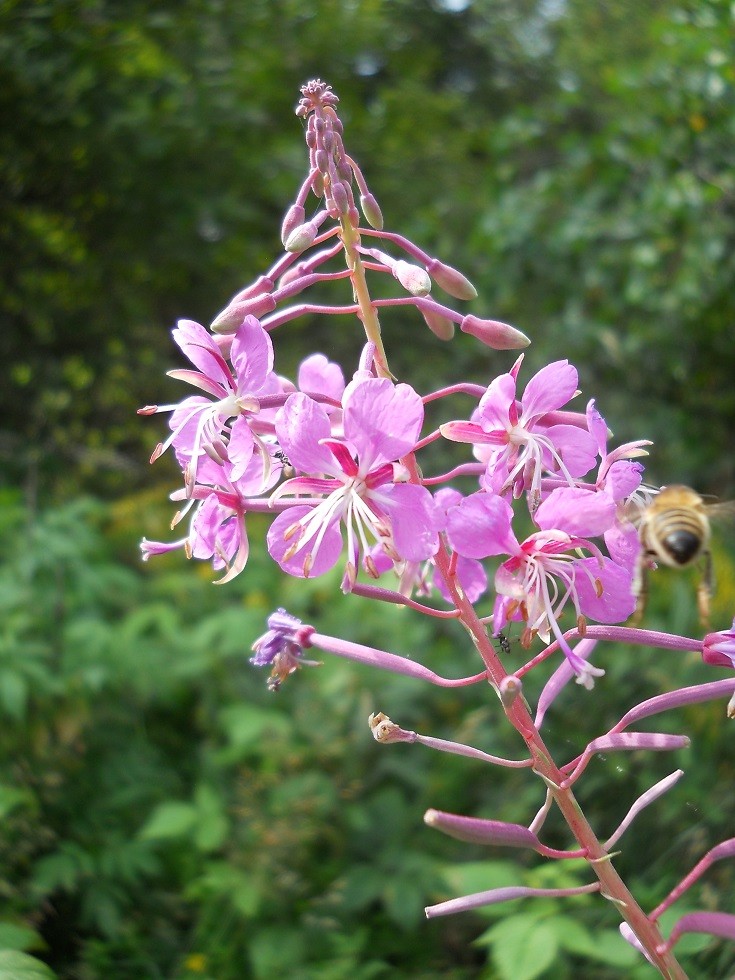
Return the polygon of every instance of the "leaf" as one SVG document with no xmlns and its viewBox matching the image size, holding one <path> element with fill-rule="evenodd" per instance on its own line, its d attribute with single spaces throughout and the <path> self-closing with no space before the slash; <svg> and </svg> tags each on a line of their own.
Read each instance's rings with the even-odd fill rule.
<svg viewBox="0 0 735 980">
<path fill-rule="evenodd" d="M 193 804 L 180 801 L 172 801 L 160 804 L 153 812 L 139 832 L 139 839 L 165 839 L 185 836 L 194 828 L 198 819 L 198 810 Z"/>
<path fill-rule="evenodd" d="M 218 899 L 223 898 L 230 902 L 241 915 L 250 918 L 256 914 L 261 903 L 262 891 L 259 880 L 256 876 L 233 867 L 222 861 L 216 861 L 208 865 L 203 875 L 191 884 L 187 890 L 186 897 L 190 899 L 214 897 Z"/>
<path fill-rule="evenodd" d="M 624 941 L 617 930 L 604 929 L 596 930 L 593 935 L 578 922 L 566 916 L 559 916 L 547 922 L 558 922 L 561 927 L 556 929 L 559 943 L 564 949 L 577 956 L 622 969 L 629 968 L 638 961 L 639 955 L 634 948 Z"/>
<path fill-rule="evenodd" d="M 255 748 L 264 748 L 266 737 L 274 734 L 287 737 L 291 730 L 291 722 L 285 715 L 275 710 L 259 708 L 252 705 L 235 704 L 224 708 L 219 715 L 219 720 L 233 748 L 242 752 Z"/>
<path fill-rule="evenodd" d="M 25 713 L 28 696 L 28 684 L 24 677 L 16 671 L 7 669 L 0 673 L 0 704 L 8 715 L 17 721 L 21 720 Z"/>
<path fill-rule="evenodd" d="M 36 931 L 28 926 L 0 920 L 0 950 L 24 950 L 42 948 L 43 940 Z"/>
<path fill-rule="evenodd" d="M 29 806 L 35 802 L 35 798 L 31 790 L 19 788 L 8 784 L 0 784 L 0 819 L 4 818 L 14 810 L 20 806 L 24 805 Z"/>
<path fill-rule="evenodd" d="M 0 950 L 0 980 L 54 980 L 56 974 L 45 964 L 39 960 L 25 953 L 14 950 Z"/>
<path fill-rule="evenodd" d="M 229 830 L 229 824 L 222 799 L 211 787 L 201 783 L 195 788 L 194 797 L 198 815 L 198 820 L 195 833 L 195 843 L 198 849 L 206 853 L 215 850 L 220 847 L 227 837 Z"/>
<path fill-rule="evenodd" d="M 542 920 L 530 915 L 521 914 L 508 917 L 491 928 L 492 937 L 493 959 L 503 980 L 533 980 L 544 972 L 553 963 L 558 951 L 558 942 L 555 930 Z"/>
</svg>

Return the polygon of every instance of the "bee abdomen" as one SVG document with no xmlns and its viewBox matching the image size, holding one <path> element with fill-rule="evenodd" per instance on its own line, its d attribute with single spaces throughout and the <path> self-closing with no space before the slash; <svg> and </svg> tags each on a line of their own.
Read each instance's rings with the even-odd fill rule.
<svg viewBox="0 0 735 980">
<path fill-rule="evenodd" d="M 663 545 L 672 558 L 678 565 L 685 566 L 695 559 L 702 547 L 702 537 L 687 530 L 679 529 L 667 535 L 663 541 Z"/>
<path fill-rule="evenodd" d="M 657 531 L 663 548 L 671 559 L 673 564 L 683 567 L 694 561 L 705 546 L 707 537 L 706 528 L 702 526 L 702 522 L 688 512 L 682 510 L 671 513 L 661 518 Z"/>
</svg>

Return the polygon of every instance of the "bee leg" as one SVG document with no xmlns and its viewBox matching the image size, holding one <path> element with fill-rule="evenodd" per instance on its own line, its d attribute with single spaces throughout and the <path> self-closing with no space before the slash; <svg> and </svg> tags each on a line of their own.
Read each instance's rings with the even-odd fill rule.
<svg viewBox="0 0 735 980">
<path fill-rule="evenodd" d="M 709 630 L 710 606 L 710 599 L 713 588 L 713 565 L 710 552 L 706 551 L 703 556 L 702 575 L 697 590 L 697 601 L 701 625 L 705 630 Z"/>
</svg>

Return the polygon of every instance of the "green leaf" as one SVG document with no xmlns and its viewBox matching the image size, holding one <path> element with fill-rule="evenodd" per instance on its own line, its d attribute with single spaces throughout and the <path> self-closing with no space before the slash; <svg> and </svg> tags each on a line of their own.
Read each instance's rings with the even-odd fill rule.
<svg viewBox="0 0 735 980">
<path fill-rule="evenodd" d="M 233 905 L 240 914 L 246 917 L 253 917 L 257 912 L 261 903 L 262 891 L 259 880 L 255 875 L 240 870 L 222 861 L 214 861 L 209 864 L 201 877 L 192 883 L 187 890 L 186 897 L 190 899 L 214 898 L 219 899 L 224 898 Z"/>
<path fill-rule="evenodd" d="M 545 922 L 531 915 L 521 914 L 510 916 L 498 923 L 489 931 L 492 935 L 493 960 L 503 980 L 533 980 L 544 972 L 553 963 L 558 951 L 558 938 L 554 929 Z"/>
<path fill-rule="evenodd" d="M 19 950 L 19 951 L 43 947 L 43 940 L 35 930 L 25 925 L 0 920 L 0 950 Z"/>
<path fill-rule="evenodd" d="M 621 969 L 629 968 L 637 962 L 639 955 L 633 947 L 625 941 L 617 930 L 605 929 L 596 930 L 594 936 L 578 922 L 567 916 L 558 916 L 546 921 L 559 925 L 556 929 L 559 943 L 565 950 L 578 956 Z"/>
<path fill-rule="evenodd" d="M 262 749 L 267 736 L 275 734 L 287 737 L 291 730 L 291 723 L 287 716 L 275 710 L 259 708 L 248 704 L 229 705 L 221 711 L 219 717 L 220 722 L 232 747 L 243 752 L 255 748 Z"/>
<path fill-rule="evenodd" d="M 5 669 L 0 674 L 0 704 L 7 714 L 17 721 L 21 720 L 25 713 L 28 696 L 28 685 L 26 679 L 16 671 Z"/>
<path fill-rule="evenodd" d="M 9 784 L 0 784 L 0 819 L 4 818 L 14 810 L 19 807 L 24 805 L 29 806 L 35 802 L 35 798 L 32 792 L 27 789 L 15 787 Z"/>
<path fill-rule="evenodd" d="M 198 820 L 195 832 L 195 843 L 198 849 L 205 853 L 215 850 L 223 844 L 227 837 L 229 830 L 229 826 L 222 798 L 211 787 L 201 783 L 195 790 L 194 797 L 198 815 Z"/>
<path fill-rule="evenodd" d="M 173 801 L 160 804 L 153 812 L 139 832 L 140 839 L 163 839 L 181 837 L 190 833 L 197 823 L 198 817 L 198 810 L 193 804 L 180 801 Z"/>
<path fill-rule="evenodd" d="M 47 966 L 39 960 L 25 953 L 14 950 L 0 950 L 0 980 L 54 980 L 56 974 Z"/>
</svg>

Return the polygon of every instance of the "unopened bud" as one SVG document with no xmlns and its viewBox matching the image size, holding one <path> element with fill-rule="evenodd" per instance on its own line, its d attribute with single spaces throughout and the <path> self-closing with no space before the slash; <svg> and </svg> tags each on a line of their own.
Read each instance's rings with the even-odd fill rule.
<svg viewBox="0 0 735 980">
<path fill-rule="evenodd" d="M 325 174 L 328 172 L 329 162 L 329 157 L 326 151 L 321 147 L 316 150 L 314 155 L 315 159 L 315 163 L 320 173 Z"/>
<path fill-rule="evenodd" d="M 318 235 L 319 227 L 315 219 L 313 219 L 298 226 L 293 230 L 284 244 L 285 251 L 293 253 L 299 253 L 310 247 Z"/>
<path fill-rule="evenodd" d="M 455 329 L 453 322 L 443 315 L 434 311 L 421 309 L 421 313 L 431 331 L 441 340 L 448 341 L 453 338 Z"/>
<path fill-rule="evenodd" d="M 332 185 L 331 191 L 333 200 L 339 214 L 343 215 L 347 215 L 350 205 L 349 196 L 347 190 L 342 182 L 337 182 Z"/>
<path fill-rule="evenodd" d="M 285 248 L 287 240 L 295 229 L 304 223 L 305 217 L 305 210 L 303 206 L 294 203 L 287 211 L 282 223 L 281 232 L 281 241 Z"/>
<path fill-rule="evenodd" d="M 210 325 L 210 329 L 215 333 L 222 334 L 234 333 L 240 326 L 248 315 L 258 318 L 274 310 L 276 305 L 271 293 L 265 293 L 245 301 L 232 303 L 219 312 Z"/>
<path fill-rule="evenodd" d="M 430 292 L 431 286 L 431 281 L 425 270 L 421 267 L 407 262 L 403 260 L 397 260 L 392 267 L 392 272 L 394 276 L 409 293 L 418 296 L 425 296 Z"/>
<path fill-rule="evenodd" d="M 243 301 L 273 290 L 275 285 L 273 280 L 269 276 L 261 275 L 251 284 L 240 291 L 231 299 L 230 304 Z"/>
<path fill-rule="evenodd" d="M 477 291 L 471 282 L 459 271 L 437 259 L 432 259 L 427 266 L 428 273 L 439 286 L 453 297 L 460 300 L 471 300 L 477 297 Z"/>
<path fill-rule="evenodd" d="M 376 199 L 372 193 L 368 193 L 360 196 L 360 206 L 366 220 L 371 227 L 379 231 L 383 229 L 383 215 Z"/>
<path fill-rule="evenodd" d="M 480 844 L 515 847 L 526 847 L 537 850 L 541 844 L 536 835 L 527 828 L 521 825 L 477 818 L 471 818 L 429 808 L 424 815 L 424 821 L 427 825 L 461 841 Z"/>
<path fill-rule="evenodd" d="M 460 329 L 464 332 L 474 336 L 483 343 L 491 348 L 499 350 L 507 350 L 523 348 L 530 344 L 530 339 L 520 331 L 509 325 L 499 321 L 482 319 L 468 314 L 460 323 Z"/>
</svg>

